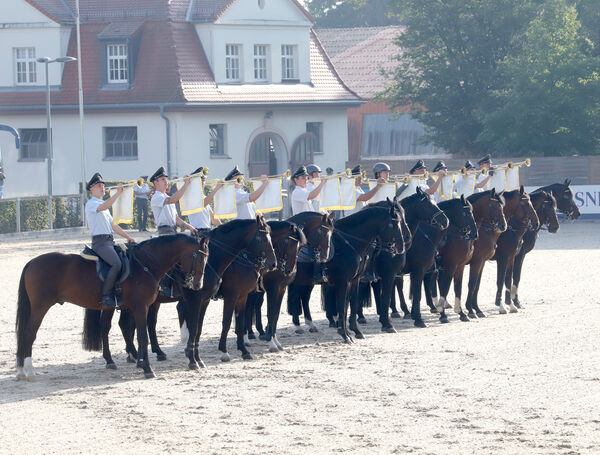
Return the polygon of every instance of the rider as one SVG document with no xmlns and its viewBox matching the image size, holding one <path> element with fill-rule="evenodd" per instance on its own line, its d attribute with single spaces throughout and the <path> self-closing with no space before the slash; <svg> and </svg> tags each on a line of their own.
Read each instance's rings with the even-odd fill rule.
<svg viewBox="0 0 600 455">
<path fill-rule="evenodd" d="M 468 174 L 469 171 L 475 170 L 475 168 L 471 161 L 467 160 L 464 166 L 465 171 L 466 171 L 456 183 L 454 187 L 454 195 L 459 197 L 462 195 L 468 196 L 472 194 L 473 190 L 472 184 L 474 180 L 471 180 L 473 176 Z"/>
<path fill-rule="evenodd" d="M 151 205 L 159 235 L 165 235 L 176 234 L 176 225 L 189 230 L 194 233 L 197 232 L 195 228 L 181 219 L 177 214 L 174 204 L 179 201 L 187 189 L 190 183 L 190 176 L 184 176 L 184 185 L 170 197 L 167 193 L 168 185 L 168 176 L 164 167 L 160 167 L 150 178 L 150 182 L 154 184 L 155 192 L 151 199 Z"/>
<path fill-rule="evenodd" d="M 138 226 L 139 232 L 143 232 L 147 231 L 148 205 L 148 196 L 150 195 L 151 191 L 146 181 L 148 176 L 141 176 L 138 180 L 136 184 L 133 189 L 135 198 L 135 204 L 137 208 L 138 222 Z"/>
<path fill-rule="evenodd" d="M 216 192 L 223 187 L 223 182 L 219 182 L 209 194 L 204 197 L 203 203 L 204 209 L 200 211 L 188 215 L 189 222 L 193 227 L 197 229 L 198 234 L 205 235 L 210 231 L 212 225 L 219 226 L 221 225 L 221 221 L 215 217 L 210 204 L 213 200 Z M 203 173 L 204 167 L 201 166 L 191 173 L 193 174 L 191 175 L 200 174 L 203 182 L 207 179 Z"/>
<path fill-rule="evenodd" d="M 415 165 L 410 169 L 409 174 L 412 175 L 420 175 L 424 177 L 419 180 L 419 185 L 422 190 L 429 195 L 435 195 L 441 183 L 441 178 L 446 175 L 446 170 L 445 166 L 442 162 L 437 164 L 442 164 L 443 166 L 438 172 L 438 178 L 433 185 L 429 187 L 426 182 L 427 180 L 425 174 L 427 169 L 425 165 L 423 160 L 419 159 Z"/>
<path fill-rule="evenodd" d="M 377 179 L 381 178 L 385 180 L 389 180 L 391 169 L 390 167 L 387 163 L 383 162 L 378 162 L 373 166 L 373 170 L 374 176 Z"/>
<path fill-rule="evenodd" d="M 355 181 L 356 204 L 355 208 L 344 212 L 346 217 L 355 213 L 356 213 L 366 206 L 368 201 L 374 197 L 381 187 L 386 181 L 383 177 L 379 177 L 377 181 L 377 185 L 369 191 L 365 193 L 361 186 L 362 180 L 361 182 L 362 169 L 360 164 L 359 164 L 353 168 L 351 172 L 352 176 L 357 176 Z"/>
<path fill-rule="evenodd" d="M 311 165 L 306 166 L 306 171 L 308 174 L 308 180 L 306 186 L 307 189 L 312 192 L 315 188 L 314 181 L 320 179 L 320 174 L 322 171 L 318 165 L 314 164 L 309 164 Z M 310 201 L 314 211 L 319 211 L 319 202 L 316 197 Z"/>
<path fill-rule="evenodd" d="M 254 203 L 263 193 L 267 189 L 268 180 L 267 176 L 263 175 L 261 176 L 262 184 L 260 187 L 251 193 L 246 192 L 237 177 L 243 177 L 243 174 L 236 165 L 233 170 L 225 177 L 225 181 L 229 181 L 236 179 L 234 182 L 236 198 L 237 214 L 236 219 L 256 219 L 256 208 Z"/>
<path fill-rule="evenodd" d="M 308 180 L 309 173 L 307 168 L 301 165 L 292 176 L 293 181 L 295 185 L 291 198 L 292 214 L 294 215 L 308 211 L 316 211 L 313 204 L 316 199 L 323 188 L 325 184 L 325 179 L 321 179 L 320 184 L 316 187 L 310 182 Z M 320 171 L 314 171 L 317 173 Z"/>
<path fill-rule="evenodd" d="M 129 243 L 135 243 L 134 239 L 130 236 L 117 224 L 113 223 L 113 219 L 108 209 L 114 204 L 123 191 L 122 185 L 118 186 L 115 194 L 105 201 L 102 199 L 105 193 L 105 183 L 99 173 L 95 173 L 87 184 L 87 189 L 92 193 L 92 198 L 86 203 L 85 210 L 88 225 L 92 238 L 92 249 L 111 267 L 103 283 L 101 305 L 103 310 L 117 309 L 119 304 L 111 296 L 117 278 L 121 270 L 121 261 L 114 248 L 113 231 L 126 238 Z"/>
<path fill-rule="evenodd" d="M 475 192 L 482 192 L 486 190 L 486 186 L 492 174 L 491 172 L 486 173 L 488 174 L 481 173 L 476 177 L 475 186 Z M 491 154 L 487 154 L 482 158 L 478 162 L 480 170 L 486 169 L 488 172 L 492 164 Z"/>
</svg>

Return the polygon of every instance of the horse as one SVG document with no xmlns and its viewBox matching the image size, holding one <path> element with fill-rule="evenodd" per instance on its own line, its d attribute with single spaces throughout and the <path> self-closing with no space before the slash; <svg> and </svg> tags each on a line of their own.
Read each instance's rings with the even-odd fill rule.
<svg viewBox="0 0 600 455">
<path fill-rule="evenodd" d="M 99 310 L 93 314 L 99 315 L 102 283 L 96 273 L 96 262 L 83 259 L 80 255 L 59 253 L 55 252 L 42 255 L 33 259 L 26 264 L 21 275 L 18 296 L 16 323 L 17 345 L 17 378 L 33 379 L 35 375 L 32 363 L 32 346 L 45 314 L 54 304 L 68 302 L 90 310 Z M 122 307 L 131 311 L 135 320 L 137 331 L 139 354 L 137 366 L 143 369 L 146 378 L 156 377 L 148 360 L 147 314 L 149 306 L 157 299 L 159 281 L 176 263 L 182 261 L 183 270 L 191 270 L 191 264 L 183 258 L 190 257 L 192 252 L 197 251 L 205 255 L 208 248 L 207 241 L 181 234 L 147 240 L 129 248 L 132 259 L 129 276 L 122 284 Z M 90 349 L 99 350 L 101 342 L 105 349 L 107 365 L 114 365 L 108 350 L 108 335 L 112 311 L 103 316 L 94 318 L 89 317 L 84 326 L 84 346 Z"/>
<path fill-rule="evenodd" d="M 412 318 L 415 326 L 421 328 L 426 327 L 420 311 L 421 288 L 425 274 L 434 264 L 437 247 L 442 238 L 444 232 L 449 226 L 449 219 L 440 208 L 418 187 L 417 192 L 418 197 L 416 200 L 413 195 L 400 201 L 406 213 L 406 220 L 411 231 L 413 240 L 411 246 L 407 252 L 406 264 L 401 274 L 410 274 L 410 295 L 412 299 L 412 305 L 409 313 L 403 293 L 403 276 L 397 277 L 395 281 L 405 319 Z M 429 201 L 428 211 L 422 212 L 423 203 Z"/>
<path fill-rule="evenodd" d="M 437 281 L 433 273 L 427 273 L 424 282 L 424 286 L 427 299 L 431 301 L 431 291 L 435 289 L 436 283 L 439 287 L 440 296 L 437 303 L 441 323 L 448 323 L 449 321 L 445 311 L 447 307 L 446 300 L 452 280 L 459 268 L 462 278 L 462 269 L 472 255 L 474 242 L 478 236 L 478 230 L 473 211 L 473 206 L 461 194 L 460 198 L 443 201 L 438 204 L 439 208 L 445 213 L 450 222 L 449 228 L 445 231 L 445 235 L 438 248 L 438 253 L 436 258 L 437 274 Z M 460 309 L 459 314 L 461 321 L 469 322 L 469 317 Z M 427 278 L 432 279 L 430 284 Z"/>
<path fill-rule="evenodd" d="M 264 264 L 264 268 L 270 270 L 277 266 L 270 235 L 270 228 L 266 223 L 261 215 L 257 215 L 255 220 L 234 220 L 216 228 L 210 233 L 210 243 L 209 256 L 203 281 L 203 286 L 193 300 L 185 303 L 184 317 L 190 334 L 184 351 L 189 360 L 189 368 L 194 370 L 205 367 L 199 355 L 199 340 L 206 311 L 211 299 L 219 291 L 224 273 L 242 251 L 252 246 L 252 259 L 247 258 L 259 264 Z"/>
<path fill-rule="evenodd" d="M 267 321 L 266 332 L 262 338 L 269 343 L 269 352 L 283 351 L 283 347 L 277 337 L 277 325 L 280 313 L 282 300 L 287 286 L 294 281 L 297 271 L 297 267 L 291 268 L 286 260 L 286 267 L 292 271 L 288 273 L 280 270 L 265 273 L 262 279 L 264 292 L 257 292 L 250 295 L 247 304 L 247 316 L 246 321 L 248 334 L 252 333 L 251 324 L 251 317 L 255 313 L 257 330 L 261 319 L 260 307 L 265 292 L 267 296 Z M 304 239 L 303 243 L 310 250 L 314 252 L 315 257 L 322 258 L 327 258 L 329 254 L 333 224 L 333 216 L 316 212 L 303 212 L 291 217 L 287 221 L 297 225 Z M 307 321 L 311 321 L 309 309 L 305 305 L 304 312 Z M 316 331 L 316 326 L 312 325 L 309 330 Z M 297 266 L 297 254 L 294 262 Z M 291 252 L 287 253 L 291 257 Z"/>
<path fill-rule="evenodd" d="M 483 269 L 485 262 L 493 257 L 496 249 L 496 243 L 501 234 L 507 229 L 508 223 L 505 226 L 505 230 L 501 230 L 501 226 L 482 223 L 478 231 L 478 239 L 475 241 L 473 254 L 468 264 L 470 265 L 469 273 L 468 292 L 466 302 L 466 306 L 469 318 L 483 318 L 485 315 L 478 306 L 477 298 Z M 528 197 L 524 198 L 521 196 L 524 191 L 522 186 L 520 190 L 516 190 L 508 192 L 504 191 L 499 194 L 504 202 L 503 207 L 503 213 L 506 220 L 509 220 L 513 216 L 520 220 L 526 220 L 529 212 L 535 214 Z M 477 193 L 467 198 L 471 202 L 482 193 Z"/>
<path fill-rule="evenodd" d="M 249 360 L 254 359 L 244 343 L 245 323 L 245 308 L 248 295 L 257 288 L 257 284 L 262 275 L 274 274 L 279 273 L 285 275 L 291 273 L 295 270 L 298 251 L 304 239 L 302 233 L 295 224 L 285 221 L 272 221 L 267 223 L 273 245 L 266 255 L 261 257 L 264 246 L 256 239 L 242 252 L 224 272 L 220 288 L 220 292 L 224 301 L 223 309 L 222 328 L 218 349 L 221 353 L 220 360 L 224 362 L 231 360 L 226 344 L 228 331 L 231 325 L 232 316 L 235 310 L 236 320 L 235 332 L 237 336 L 237 348 L 241 351 L 243 360 Z M 267 262 L 271 265 L 267 269 Z"/>
<path fill-rule="evenodd" d="M 334 219 L 332 215 L 328 215 L 322 221 L 318 231 L 311 234 L 306 234 L 311 245 L 310 235 L 320 239 L 320 247 L 304 248 L 299 253 L 296 277 L 288 286 L 287 304 L 288 308 L 288 312 L 292 317 L 293 324 L 297 326 L 296 333 L 303 333 L 304 331 L 300 326 L 299 315 L 304 314 L 305 323 L 309 326 L 309 332 L 317 332 L 318 330 L 312 319 L 310 311 L 310 298 L 314 285 L 313 279 L 309 280 L 304 280 L 301 284 L 296 278 L 299 276 L 315 276 L 315 267 L 321 267 L 323 262 L 327 261 L 329 254 L 329 248 L 331 241 L 331 234 L 334 228 Z M 298 214 L 290 218 L 290 220 L 295 220 L 303 214 Z M 326 248 L 327 254 L 321 254 Z M 328 234 L 324 238 L 322 234 Z"/>
<path fill-rule="evenodd" d="M 334 250 L 332 258 L 326 262 L 327 276 L 327 282 L 324 287 L 333 288 L 339 325 L 338 332 L 346 343 L 354 342 L 348 331 L 347 324 L 348 294 L 350 286 L 354 280 L 358 279 L 361 266 L 361 258 L 373 240 L 379 236 L 383 242 L 388 242 L 402 235 L 398 216 L 393 204 L 389 201 L 389 208 L 377 207 L 368 207 L 356 213 L 337 221 L 333 233 L 332 241 Z M 312 282 L 312 276 L 299 270 L 295 280 L 301 284 Z M 357 336 L 363 335 L 357 330 Z"/>
<path fill-rule="evenodd" d="M 567 216 L 568 219 L 575 220 L 580 217 L 580 212 L 574 200 L 574 196 L 570 186 L 570 180 L 565 179 L 564 183 L 557 183 L 539 188 L 530 193 L 533 203 L 536 194 L 543 191 L 552 195 L 555 199 L 556 209 Z M 520 251 L 515 258 L 513 269 L 513 284 L 511 287 L 511 294 L 514 305 L 518 308 L 521 307 L 518 295 L 518 288 L 520 281 L 523 262 L 526 254 L 534 248 L 537 238 L 538 231 L 528 229 L 523 238 L 523 244 Z M 553 217 L 548 208 L 549 203 L 546 198 L 544 210 L 547 212 L 546 216 L 536 208 L 540 222 L 540 227 L 547 224 L 549 232 L 553 232 L 551 224 L 553 223 Z"/>
</svg>

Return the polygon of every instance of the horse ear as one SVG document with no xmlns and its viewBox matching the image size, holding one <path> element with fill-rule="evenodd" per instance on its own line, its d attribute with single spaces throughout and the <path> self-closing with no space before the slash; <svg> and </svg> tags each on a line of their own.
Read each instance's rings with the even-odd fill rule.
<svg viewBox="0 0 600 455">
<path fill-rule="evenodd" d="M 571 180 L 572 179 L 565 179 L 565 186 L 570 186 Z"/>
<path fill-rule="evenodd" d="M 465 201 L 464 194 L 461 194 L 460 199 L 463 204 L 465 204 Z"/>
<path fill-rule="evenodd" d="M 495 196 L 496 192 L 495 191 L 495 187 L 493 187 L 490 194 L 491 194 L 492 197 Z"/>
<path fill-rule="evenodd" d="M 524 194 L 524 187 L 525 186 L 521 185 L 519 190 L 521 195 Z"/>
<path fill-rule="evenodd" d="M 423 194 L 423 192 L 419 186 L 417 186 L 416 189 L 416 194 L 421 195 Z"/>
</svg>

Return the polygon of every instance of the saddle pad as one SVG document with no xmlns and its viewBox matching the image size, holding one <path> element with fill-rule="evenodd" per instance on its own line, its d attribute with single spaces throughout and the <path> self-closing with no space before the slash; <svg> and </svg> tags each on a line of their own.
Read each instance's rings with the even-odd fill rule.
<svg viewBox="0 0 600 455">
<path fill-rule="evenodd" d="M 89 246 L 85 245 L 84 249 L 80 252 L 80 256 L 85 259 L 96 262 L 96 270 L 98 278 L 103 282 L 110 268 L 110 266 L 95 253 Z M 121 261 L 122 266 L 121 273 L 117 282 L 122 283 L 129 276 L 131 268 L 130 257 L 129 257 L 127 248 L 124 244 L 115 245 L 115 250 Z"/>
</svg>

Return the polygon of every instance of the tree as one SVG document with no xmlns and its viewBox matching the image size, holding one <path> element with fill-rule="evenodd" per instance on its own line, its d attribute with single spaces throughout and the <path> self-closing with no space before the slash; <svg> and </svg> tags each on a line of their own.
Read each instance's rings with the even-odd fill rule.
<svg viewBox="0 0 600 455">
<path fill-rule="evenodd" d="M 547 0 L 537 17 L 532 20 L 524 36 L 521 54 L 508 56 L 499 68 L 508 82 L 507 87 L 496 91 L 495 96 L 500 107 L 483 118 L 484 128 L 479 140 L 492 144 L 499 154 L 510 155 L 548 155 L 600 154 L 600 59 L 594 51 L 592 43 L 579 34 L 581 27 L 575 6 L 569 6 L 565 0 Z"/>
<path fill-rule="evenodd" d="M 504 87 L 505 83 L 498 66 L 507 56 L 520 53 L 521 43 L 516 37 L 523 34 L 542 0 L 524 0 L 517 2 L 513 0 L 393 0 L 392 5 L 403 19 L 406 30 L 396 41 L 400 49 L 397 69 L 391 74 L 393 81 L 380 98 L 395 108 L 410 106 L 413 117 L 424 123 L 427 133 L 425 139 L 455 154 L 471 155 L 488 151 L 490 145 L 477 140 L 483 129 L 482 117 L 497 108 L 497 102 L 492 93 Z"/>
<path fill-rule="evenodd" d="M 306 0 L 305 3 L 308 10 L 315 18 L 317 28 L 323 28 L 328 27 L 333 28 L 395 25 L 399 23 L 397 18 L 392 15 L 390 6 L 391 0 Z"/>
</svg>

